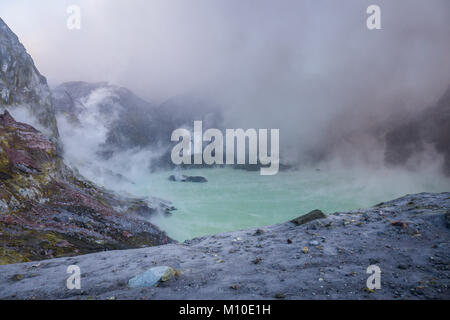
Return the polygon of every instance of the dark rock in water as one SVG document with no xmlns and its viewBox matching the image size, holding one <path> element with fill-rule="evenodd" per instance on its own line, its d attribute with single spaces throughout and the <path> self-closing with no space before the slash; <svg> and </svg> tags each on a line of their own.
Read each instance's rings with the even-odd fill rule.
<svg viewBox="0 0 450 320">
<path fill-rule="evenodd" d="M 267 168 L 271 166 L 269 165 L 262 165 L 258 160 L 258 164 L 236 164 L 232 165 L 233 169 L 236 169 L 248 171 L 260 171 L 262 167 L 263 168 Z M 287 164 L 280 163 L 279 166 L 279 171 L 285 171 L 289 170 L 294 169 L 294 166 Z M 237 158 L 235 158 L 235 161 L 237 161 Z M 248 152 L 248 151 L 249 150 L 245 151 Z"/>
<path fill-rule="evenodd" d="M 204 183 L 208 181 L 207 179 L 201 176 L 192 176 L 180 175 L 182 176 L 171 175 L 169 178 L 170 181 L 181 182 L 189 182 Z"/>
<path fill-rule="evenodd" d="M 192 182 L 203 183 L 207 182 L 207 179 L 201 176 L 188 176 L 185 181 L 188 182 Z"/>
<path fill-rule="evenodd" d="M 306 214 L 296 218 L 290 221 L 298 225 L 301 225 L 310 222 L 314 220 L 326 218 L 326 215 L 321 211 L 317 209 Z"/>
</svg>

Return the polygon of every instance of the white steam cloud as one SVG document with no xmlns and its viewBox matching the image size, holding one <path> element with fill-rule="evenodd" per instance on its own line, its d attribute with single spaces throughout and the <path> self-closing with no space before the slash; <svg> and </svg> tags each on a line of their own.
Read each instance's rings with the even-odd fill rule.
<svg viewBox="0 0 450 320">
<path fill-rule="evenodd" d="M 287 0 L 283 1 L 263 0 L 257 2 L 248 0 L 134 0 L 125 2 L 116 0 L 89 0 L 67 1 L 45 0 L 38 3 L 27 1 L 2 1 L 0 9 L 5 20 L 20 37 L 42 71 L 53 84 L 71 80 L 106 81 L 129 88 L 146 100 L 160 102 L 174 95 L 191 92 L 211 98 L 224 108 L 226 128 L 280 128 L 281 162 L 297 161 L 318 146 L 331 149 L 337 144 L 335 157 L 347 164 L 357 160 L 379 165 L 384 146 L 371 132 L 379 122 L 399 120 L 436 102 L 450 84 L 450 2 L 446 0 L 361 0 L 339 1 Z M 66 27 L 66 8 L 70 3 L 81 7 L 82 26 L 80 31 L 69 31 Z M 382 30 L 368 30 L 366 26 L 366 8 L 374 3 L 381 7 Z M 96 128 L 80 141 L 101 140 L 102 128 Z M 89 142 L 83 145 L 78 148 L 88 149 Z"/>
</svg>

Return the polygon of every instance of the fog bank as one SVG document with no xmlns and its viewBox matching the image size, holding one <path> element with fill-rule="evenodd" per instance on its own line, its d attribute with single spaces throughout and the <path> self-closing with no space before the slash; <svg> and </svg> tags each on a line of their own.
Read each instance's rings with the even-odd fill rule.
<svg viewBox="0 0 450 320">
<path fill-rule="evenodd" d="M 226 128 L 280 128 L 282 163 L 311 162 L 330 159 L 351 165 L 355 162 L 363 162 L 377 167 L 383 165 L 385 156 L 384 135 L 407 118 L 436 103 L 450 84 L 450 4 L 447 0 L 351 1 L 257 1 L 209 1 L 205 0 L 185 1 L 178 0 L 132 1 L 103 0 L 59 1 L 46 0 L 35 3 L 31 1 L 3 1 L 0 7 L 2 17 L 18 35 L 34 59 L 41 72 L 55 85 L 68 80 L 106 81 L 129 88 L 148 101 L 159 103 L 177 94 L 192 93 L 213 99 L 223 110 Z M 381 7 L 382 30 L 368 30 L 366 26 L 366 7 L 374 3 Z M 80 5 L 82 29 L 70 31 L 66 27 L 68 4 Z M 444 160 L 429 146 L 416 162 L 440 165 Z"/>
</svg>

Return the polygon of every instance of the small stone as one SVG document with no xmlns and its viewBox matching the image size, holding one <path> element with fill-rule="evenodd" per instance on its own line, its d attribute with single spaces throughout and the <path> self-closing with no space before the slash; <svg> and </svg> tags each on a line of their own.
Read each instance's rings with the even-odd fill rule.
<svg viewBox="0 0 450 320">
<path fill-rule="evenodd" d="M 310 245 L 315 246 L 319 245 L 319 242 L 315 240 L 313 240 L 309 242 Z"/>
<path fill-rule="evenodd" d="M 167 281 L 178 273 L 173 268 L 166 266 L 159 266 L 161 267 L 156 267 L 148 269 L 147 271 L 132 278 L 128 282 L 128 286 L 132 288 L 143 287 L 151 287 L 155 285 L 161 281 L 163 282 Z"/>
<path fill-rule="evenodd" d="M 21 274 L 16 274 L 12 276 L 12 280 L 15 281 L 19 281 L 23 279 L 23 275 Z"/>
<path fill-rule="evenodd" d="M 326 218 L 326 215 L 321 211 L 316 209 L 304 215 L 298 217 L 290 221 L 293 223 L 297 225 L 301 225 L 312 221 L 314 220 Z"/>
<path fill-rule="evenodd" d="M 407 225 L 405 222 L 399 221 L 392 221 L 390 224 L 393 226 L 397 227 L 401 227 L 405 229 Z"/>
<path fill-rule="evenodd" d="M 63 248 L 67 248 L 72 246 L 69 242 L 65 240 L 60 240 L 62 241 L 58 241 L 56 244 L 57 247 Z"/>
<path fill-rule="evenodd" d="M 260 229 L 257 229 L 254 234 L 255 235 L 260 235 L 264 234 L 264 230 Z"/>
</svg>

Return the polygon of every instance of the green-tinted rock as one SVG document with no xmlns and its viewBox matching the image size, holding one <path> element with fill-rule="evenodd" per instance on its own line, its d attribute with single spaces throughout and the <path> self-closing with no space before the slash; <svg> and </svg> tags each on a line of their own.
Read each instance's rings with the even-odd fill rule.
<svg viewBox="0 0 450 320">
<path fill-rule="evenodd" d="M 290 221 L 297 225 L 301 225 L 312 221 L 314 220 L 326 218 L 326 215 L 321 211 L 317 209 L 298 217 Z"/>
</svg>

